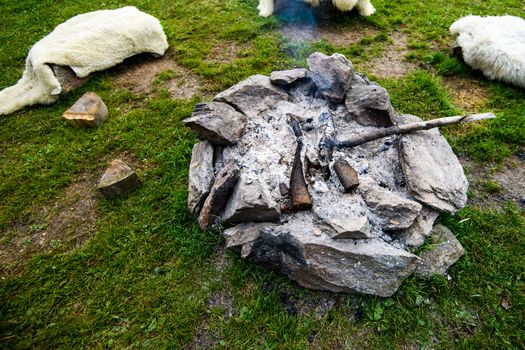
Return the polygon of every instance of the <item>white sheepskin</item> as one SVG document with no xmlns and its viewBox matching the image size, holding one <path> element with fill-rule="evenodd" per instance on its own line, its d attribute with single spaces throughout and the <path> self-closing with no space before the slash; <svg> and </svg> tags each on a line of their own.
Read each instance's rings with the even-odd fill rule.
<svg viewBox="0 0 525 350">
<path fill-rule="evenodd" d="M 481 70 L 488 79 L 496 79 L 525 88 L 525 20 L 519 17 L 509 16 L 491 16 L 487 17 L 473 16 L 468 16 L 460 19 L 452 24 L 450 28 L 451 33 L 458 35 L 456 42 L 462 49 L 464 61 L 475 69 Z"/>
<path fill-rule="evenodd" d="M 368 16 L 372 15 L 375 11 L 375 9 L 369 0 L 332 0 L 333 5 L 341 11 L 343 12 L 350 11 L 355 7 L 356 7 L 360 15 L 364 16 Z M 257 8 L 259 11 L 259 15 L 263 17 L 267 17 L 272 15 L 274 11 L 274 0 L 259 0 L 259 4 Z M 319 0 L 302 0 L 313 7 L 319 7 Z"/>
<path fill-rule="evenodd" d="M 104 70 L 122 62 L 126 58 L 145 52 L 162 55 L 168 47 L 167 39 L 160 23 L 156 18 L 141 11 L 134 7 L 129 6 L 115 10 L 104 10 L 87 13 L 76 16 L 59 25 L 48 35 L 34 45 L 27 56 L 25 70 L 21 79 L 13 86 L 0 91 L 0 115 L 11 113 L 29 105 L 40 104 L 49 104 L 55 102 L 62 91 L 62 87 L 50 68 L 49 64 L 71 67 L 78 77 L 83 78 L 96 71 Z"/>
</svg>

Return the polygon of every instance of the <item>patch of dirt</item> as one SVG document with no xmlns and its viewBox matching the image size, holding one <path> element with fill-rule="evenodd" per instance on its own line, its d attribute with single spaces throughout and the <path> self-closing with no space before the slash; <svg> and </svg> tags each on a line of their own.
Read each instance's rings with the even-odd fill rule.
<svg viewBox="0 0 525 350">
<path fill-rule="evenodd" d="M 462 109 L 467 113 L 477 113 L 485 104 L 489 95 L 489 90 L 486 83 L 478 79 L 453 76 L 444 79 L 444 84 L 450 93 L 454 104 Z"/>
<path fill-rule="evenodd" d="M 326 22 L 322 22 L 318 24 L 314 24 L 294 23 L 286 24 L 281 30 L 284 36 L 293 42 L 304 43 L 316 42 L 322 39 L 325 39 L 337 47 L 346 47 L 358 43 L 363 39 L 370 36 L 374 36 L 380 33 L 380 31 L 373 27 L 356 23 L 348 26 L 333 26 Z"/>
<path fill-rule="evenodd" d="M 207 315 L 198 327 L 197 334 L 192 338 L 187 347 L 187 349 L 215 349 L 219 344 L 220 335 L 218 331 L 210 328 L 209 321 L 212 314 L 221 317 L 221 322 L 225 322 L 236 314 L 237 312 L 233 305 L 233 297 L 230 290 L 228 289 L 224 291 L 222 290 L 213 293 L 206 301 L 206 309 Z M 220 311 L 220 315 L 216 314 Z"/>
<path fill-rule="evenodd" d="M 496 166 L 489 164 L 485 165 L 477 163 L 465 158 L 460 158 L 470 185 L 469 191 L 472 195 L 469 198 L 469 203 L 475 205 L 494 207 L 512 201 L 519 207 L 525 208 L 525 156 L 518 156 L 525 153 L 525 149 L 522 148 L 518 154 L 504 161 L 504 165 Z M 489 182 L 493 183 L 500 188 L 492 191 L 487 190 L 486 184 Z"/>
<path fill-rule="evenodd" d="M 208 312 L 212 312 L 216 309 L 222 311 L 222 320 L 226 321 L 227 320 L 234 316 L 237 312 L 233 304 L 233 298 L 232 294 L 230 290 L 221 290 L 214 293 L 207 299 L 206 304 Z"/>
<path fill-rule="evenodd" d="M 243 53 L 252 47 L 251 43 L 243 44 L 233 41 L 222 41 L 214 43 L 215 44 L 206 58 L 205 62 L 212 64 L 229 64 L 243 55 Z"/>
<path fill-rule="evenodd" d="M 199 78 L 189 70 L 177 64 L 173 58 L 172 53 L 168 50 L 165 55 L 160 58 L 155 58 L 148 54 L 141 54 L 128 59 L 113 70 L 113 81 L 117 87 L 130 90 L 134 94 L 150 94 L 159 89 L 167 89 L 172 98 L 177 99 L 188 99 L 201 92 L 203 85 Z"/>
<path fill-rule="evenodd" d="M 297 290 L 289 289 L 285 288 L 279 292 L 280 301 L 289 315 L 308 315 L 313 314 L 316 320 L 322 319 L 324 315 L 337 306 L 341 304 L 343 296 L 338 294 L 327 292 L 319 292 L 319 294 L 309 294 L 305 296 L 299 295 Z"/>
<path fill-rule="evenodd" d="M 96 223 L 98 216 L 96 201 L 96 189 L 93 177 L 85 175 L 64 189 L 52 204 L 33 210 L 34 214 L 28 215 L 11 227 L 0 233 L 0 276 L 5 276 L 15 274 L 23 269 L 27 260 L 36 253 L 45 252 L 62 252 L 78 248 L 84 244 L 96 231 Z"/>
<path fill-rule="evenodd" d="M 362 64 L 362 67 L 378 78 L 400 78 L 413 71 L 419 67 L 417 63 L 406 61 L 405 56 L 411 51 L 408 47 L 408 34 L 401 32 L 393 32 L 389 36 L 393 43 L 389 45 L 385 43 L 385 48 L 380 55 L 369 60 Z"/>
<path fill-rule="evenodd" d="M 208 327 L 206 323 L 202 323 L 199 327 L 196 335 L 190 341 L 185 349 L 193 350 L 216 349 L 219 345 L 219 340 L 218 336 L 213 333 Z"/>
</svg>

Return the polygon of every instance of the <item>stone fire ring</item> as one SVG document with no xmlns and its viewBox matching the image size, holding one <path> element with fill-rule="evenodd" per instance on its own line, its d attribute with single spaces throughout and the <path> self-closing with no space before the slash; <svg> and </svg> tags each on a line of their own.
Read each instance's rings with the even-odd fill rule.
<svg viewBox="0 0 525 350">
<path fill-rule="evenodd" d="M 447 228 L 440 227 L 441 250 L 419 257 L 411 253 L 430 236 L 439 213 L 455 213 L 466 205 L 468 183 L 458 160 L 447 142 L 436 129 L 386 137 L 350 148 L 336 148 L 337 142 L 359 134 L 398 124 L 419 121 L 415 116 L 397 114 L 392 107 L 386 90 L 355 70 L 350 61 L 340 54 L 329 56 L 316 52 L 307 59 L 309 68 L 274 72 L 269 76 L 255 75 L 217 95 L 211 103 L 198 103 L 191 117 L 183 121 L 202 142 L 194 145 L 190 167 L 188 207 L 203 229 L 218 225 L 230 227 L 224 231 L 227 246 L 239 249 L 243 258 L 249 258 L 281 272 L 304 287 L 329 291 L 361 293 L 386 297 L 394 294 L 404 279 L 415 272 L 421 276 L 442 273 L 462 255 L 463 249 Z"/>
</svg>

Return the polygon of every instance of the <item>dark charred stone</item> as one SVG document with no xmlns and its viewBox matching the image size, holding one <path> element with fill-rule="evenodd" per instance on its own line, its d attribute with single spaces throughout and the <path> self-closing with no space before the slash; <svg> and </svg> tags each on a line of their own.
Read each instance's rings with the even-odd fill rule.
<svg viewBox="0 0 525 350">
<path fill-rule="evenodd" d="M 288 186 L 286 184 L 282 183 L 279 185 L 279 189 L 282 196 L 289 196 L 290 192 L 290 190 Z"/>
<path fill-rule="evenodd" d="M 263 230 L 257 239 L 253 243 L 253 245 L 251 257 L 260 262 L 275 270 L 280 271 L 285 274 L 289 273 L 287 265 L 292 265 L 296 266 L 296 268 L 301 266 L 306 267 L 307 263 L 304 257 L 301 247 L 301 243 L 294 238 L 289 232 L 282 232 L 270 230 Z"/>
</svg>

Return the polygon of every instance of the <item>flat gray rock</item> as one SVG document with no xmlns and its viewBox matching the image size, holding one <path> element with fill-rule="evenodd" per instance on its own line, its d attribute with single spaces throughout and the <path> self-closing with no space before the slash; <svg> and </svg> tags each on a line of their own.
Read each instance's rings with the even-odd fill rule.
<svg viewBox="0 0 525 350">
<path fill-rule="evenodd" d="M 286 86 L 291 84 L 295 82 L 300 79 L 303 79 L 307 77 L 307 70 L 303 68 L 296 68 L 296 69 L 277 71 L 272 72 L 270 76 L 270 80 L 273 84 L 282 86 Z"/>
<path fill-rule="evenodd" d="M 360 185 L 359 190 L 364 200 L 370 208 L 377 216 L 380 222 L 379 225 L 385 230 L 399 230 L 408 228 L 412 225 L 422 209 L 422 205 L 416 202 L 396 194 L 384 188 L 368 183 L 364 183 Z"/>
<path fill-rule="evenodd" d="M 237 223 L 250 221 L 255 222 L 268 222 L 277 221 L 280 216 L 279 205 L 272 199 L 268 189 L 257 179 L 249 179 L 242 175 L 237 183 L 235 188 L 224 210 L 222 217 L 222 221 L 233 223 Z"/>
<path fill-rule="evenodd" d="M 250 77 L 245 80 L 222 92 L 215 97 L 213 101 L 220 102 L 229 104 L 249 117 L 255 117 L 260 113 L 274 107 L 277 102 L 289 99 L 288 95 L 278 87 L 272 84 L 269 77 L 259 74 Z"/>
<path fill-rule="evenodd" d="M 196 105 L 191 117 L 184 120 L 183 122 L 186 126 L 190 127 L 194 134 L 201 140 L 208 140 L 214 144 L 224 146 L 235 144 L 240 138 L 246 123 L 246 117 L 227 104 L 218 102 L 211 102 L 209 103 L 200 103 Z"/>
<path fill-rule="evenodd" d="M 194 145 L 192 151 L 192 156 L 189 169 L 188 198 L 188 210 L 194 215 L 198 215 L 201 207 L 208 194 L 213 183 L 214 175 L 214 170 L 213 159 L 214 149 L 212 145 L 209 141 L 204 141 Z"/>
<path fill-rule="evenodd" d="M 402 168 L 405 175 L 407 187 L 416 200 L 440 211 L 454 213 L 463 208 L 467 201 L 468 182 L 464 174 L 462 166 L 447 141 L 436 128 L 428 131 L 420 131 L 408 134 L 402 136 L 400 144 L 400 156 Z M 406 122 L 421 121 L 418 117 L 407 115 L 401 116 Z"/>
<path fill-rule="evenodd" d="M 448 268 L 454 264 L 464 253 L 464 249 L 461 244 L 447 227 L 438 224 L 433 230 L 431 234 L 432 245 L 431 245 L 429 250 L 424 250 L 419 256 L 420 260 L 415 272 L 417 276 L 424 278 L 429 278 L 435 274 L 445 274 Z"/>
<path fill-rule="evenodd" d="M 345 292 L 369 294 L 385 297 L 393 295 L 404 279 L 410 275 L 416 267 L 417 260 L 416 256 L 403 250 L 397 249 L 380 240 L 335 240 L 323 232 L 323 228 L 315 226 L 308 213 L 304 212 L 293 217 L 285 224 L 279 226 L 265 227 L 258 227 L 259 232 L 255 240 L 247 244 L 249 248 L 247 256 L 281 272 L 304 287 L 335 292 Z"/>
<path fill-rule="evenodd" d="M 309 68 L 309 75 L 317 86 L 324 97 L 328 100 L 335 103 L 340 103 L 344 100 L 346 92 L 350 86 L 355 72 L 354 66 L 352 64 L 346 57 L 340 54 L 336 53 L 330 56 L 317 52 L 315 52 L 308 57 L 307 61 Z"/>
<path fill-rule="evenodd" d="M 335 231 L 333 233 L 329 232 L 329 235 L 334 239 L 364 239 L 372 237 L 371 231 L 371 227 L 368 218 L 365 216 L 352 215 L 342 216 L 338 216 L 332 215 L 321 219 Z"/>
<path fill-rule="evenodd" d="M 366 126 L 388 127 L 393 125 L 392 119 L 394 114 L 394 110 L 390 102 L 390 99 L 387 91 L 383 87 L 376 85 L 359 85 L 347 91 L 345 102 L 349 115 L 355 119 L 360 124 Z"/>
<path fill-rule="evenodd" d="M 226 246 L 228 248 L 241 246 L 248 243 L 255 241 L 260 235 L 263 229 L 269 230 L 273 229 L 276 225 L 269 223 L 255 223 L 251 222 L 249 223 L 244 223 L 228 229 L 224 231 L 223 235 L 224 235 L 226 242 Z"/>
</svg>

